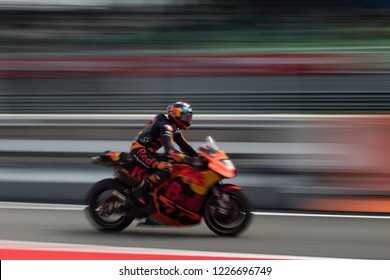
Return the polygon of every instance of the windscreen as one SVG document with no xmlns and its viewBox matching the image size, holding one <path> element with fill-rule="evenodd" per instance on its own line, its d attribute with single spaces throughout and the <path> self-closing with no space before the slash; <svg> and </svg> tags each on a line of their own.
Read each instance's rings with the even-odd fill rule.
<svg viewBox="0 0 390 280">
<path fill-rule="evenodd" d="M 221 149 L 216 142 L 211 136 L 207 136 L 209 137 L 206 137 L 205 142 L 206 140 L 207 146 L 208 146 L 217 151 L 220 150 L 221 150 Z"/>
</svg>

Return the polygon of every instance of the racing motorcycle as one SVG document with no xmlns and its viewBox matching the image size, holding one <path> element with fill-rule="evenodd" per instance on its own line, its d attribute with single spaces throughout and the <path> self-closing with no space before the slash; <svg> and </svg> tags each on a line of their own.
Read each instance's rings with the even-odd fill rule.
<svg viewBox="0 0 390 280">
<path fill-rule="evenodd" d="M 153 205 L 153 212 L 150 207 L 141 206 L 132 194 L 131 189 L 152 172 L 133 161 L 128 153 L 107 151 L 100 155 L 92 158 L 92 163 L 114 168 L 115 173 L 114 178 L 104 179 L 94 184 L 88 193 L 85 211 L 92 224 L 101 231 L 121 231 L 138 220 L 137 225 L 184 226 L 196 225 L 200 224 L 203 218 L 206 224 L 212 231 L 221 236 L 233 236 L 242 233 L 249 225 L 252 217 L 250 205 L 240 186 L 222 183 L 222 178 L 232 178 L 236 176 L 236 169 L 232 162 L 226 154 L 211 137 L 206 137 L 206 145 L 199 147 L 198 155 L 203 158 L 206 164 L 201 167 L 181 162 L 170 160 L 173 170 L 170 178 L 153 189 L 149 204 Z"/>
</svg>

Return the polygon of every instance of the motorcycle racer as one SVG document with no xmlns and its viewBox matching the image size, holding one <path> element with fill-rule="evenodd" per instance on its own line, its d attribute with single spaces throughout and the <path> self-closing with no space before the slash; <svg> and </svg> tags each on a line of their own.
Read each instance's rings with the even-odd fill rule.
<svg viewBox="0 0 390 280">
<path fill-rule="evenodd" d="M 190 162 L 195 165 L 201 165 L 202 161 L 198 159 L 198 154 L 188 143 L 182 134 L 182 130 L 188 130 L 191 125 L 192 119 L 192 109 L 191 105 L 185 102 L 180 101 L 167 106 L 167 115 L 161 113 L 157 114 L 154 118 L 147 122 L 145 126 L 138 133 L 131 145 L 130 154 L 137 163 L 145 167 L 154 171 L 150 176 L 146 178 L 137 186 L 133 188 L 132 192 L 141 204 L 146 205 L 153 188 L 169 178 L 172 170 L 172 166 L 167 159 L 172 159 L 179 162 Z M 184 154 L 174 149 L 174 143 L 176 143 Z M 164 150 L 163 154 L 156 153 L 162 146 Z"/>
</svg>

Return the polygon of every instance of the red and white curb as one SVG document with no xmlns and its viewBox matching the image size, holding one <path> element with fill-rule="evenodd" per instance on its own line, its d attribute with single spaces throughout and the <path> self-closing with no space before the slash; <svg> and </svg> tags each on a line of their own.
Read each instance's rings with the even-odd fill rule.
<svg viewBox="0 0 390 280">
<path fill-rule="evenodd" d="M 281 260 L 304 259 L 315 259 L 311 257 L 304 257 L 256 254 L 233 253 L 219 252 L 195 251 L 154 249 L 127 247 L 118 247 L 104 246 L 86 245 L 55 243 L 44 243 L 0 240 L 0 259 L 3 260 Z"/>
</svg>

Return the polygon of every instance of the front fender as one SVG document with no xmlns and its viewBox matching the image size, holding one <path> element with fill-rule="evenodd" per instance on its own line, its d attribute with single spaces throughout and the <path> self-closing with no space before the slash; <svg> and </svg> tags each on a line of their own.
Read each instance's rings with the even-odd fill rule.
<svg viewBox="0 0 390 280">
<path fill-rule="evenodd" d="M 237 185 L 231 184 L 222 184 L 218 187 L 223 191 L 226 192 L 237 191 L 241 191 L 242 189 L 242 187 Z"/>
</svg>

